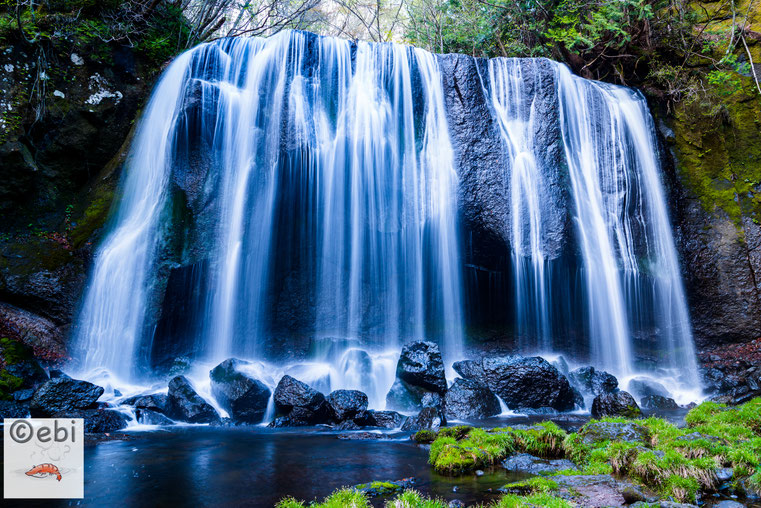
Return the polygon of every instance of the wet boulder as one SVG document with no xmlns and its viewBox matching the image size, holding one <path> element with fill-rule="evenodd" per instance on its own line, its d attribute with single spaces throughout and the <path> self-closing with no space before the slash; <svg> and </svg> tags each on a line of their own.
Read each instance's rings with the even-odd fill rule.
<svg viewBox="0 0 761 508">
<path fill-rule="evenodd" d="M 657 395 L 651 395 L 642 398 L 641 400 L 642 408 L 647 409 L 663 410 L 678 409 L 679 406 L 674 399 Z"/>
<path fill-rule="evenodd" d="M 484 385 L 472 380 L 457 378 L 446 394 L 444 404 L 446 418 L 459 419 L 480 419 L 499 414 L 501 410 L 499 401 L 495 395 Z"/>
<path fill-rule="evenodd" d="M 361 413 L 365 412 L 368 407 L 368 398 L 366 394 L 358 390 L 335 390 L 329 394 L 326 400 L 331 407 L 336 421 L 341 422 L 352 419 Z"/>
<path fill-rule="evenodd" d="M 291 426 L 314 425 L 322 423 L 327 423 L 332 420 L 332 410 L 323 394 L 312 388 L 308 385 L 286 374 L 279 382 L 274 393 L 274 401 L 278 416 L 286 416 Z"/>
<path fill-rule="evenodd" d="M 640 443 L 644 445 L 649 445 L 651 441 L 651 435 L 648 429 L 642 425 L 632 423 L 610 422 L 594 422 L 586 425 L 579 431 L 579 435 L 585 444 L 592 444 L 605 441 L 610 441 L 632 443 Z"/>
<path fill-rule="evenodd" d="M 424 341 L 417 341 L 404 346 L 397 364 L 396 377 L 408 385 L 421 388 L 427 391 L 443 394 L 447 389 L 444 366 L 438 345 L 432 342 Z"/>
<path fill-rule="evenodd" d="M 453 368 L 462 378 L 481 383 L 483 382 L 485 376 L 481 362 L 472 360 L 457 361 L 453 364 Z"/>
<path fill-rule="evenodd" d="M 99 408 L 95 409 L 85 409 L 62 411 L 51 416 L 58 418 L 80 418 L 84 419 L 84 431 L 87 433 L 105 433 L 114 432 L 126 428 L 130 419 L 124 414 L 116 410 L 107 408 Z"/>
<path fill-rule="evenodd" d="M 386 397 L 386 403 L 387 407 L 397 410 L 410 412 L 419 410 L 422 406 L 422 399 L 429 392 L 419 387 L 412 386 L 396 378 Z"/>
<path fill-rule="evenodd" d="M 641 416 L 641 411 L 632 395 L 624 391 L 618 391 L 613 393 L 604 393 L 597 396 L 592 403 L 591 414 L 593 418 L 598 419 L 607 416 L 621 416 L 629 418 L 635 418 Z"/>
<path fill-rule="evenodd" d="M 435 430 L 446 425 L 446 420 L 445 416 L 438 408 L 432 407 L 424 407 L 416 416 L 408 417 L 400 429 L 404 431 Z"/>
<path fill-rule="evenodd" d="M 627 390 L 634 396 L 640 399 L 648 396 L 655 395 L 668 398 L 670 395 L 669 391 L 662 384 L 645 377 L 639 377 L 631 380 L 628 385 Z"/>
<path fill-rule="evenodd" d="M 33 416 L 49 416 L 58 412 L 90 408 L 104 392 L 104 388 L 83 380 L 77 380 L 69 378 L 58 377 L 47 381 L 38 388 L 31 401 L 30 409 Z"/>
<path fill-rule="evenodd" d="M 551 473 L 566 470 L 578 470 L 577 466 L 572 462 L 565 459 L 547 460 L 525 453 L 521 453 L 509 457 L 502 462 L 502 467 L 509 471 L 516 471 L 536 475 Z"/>
<path fill-rule="evenodd" d="M 9 418 L 30 418 L 30 411 L 26 406 L 14 401 L 10 401 L 0 400 L 0 419 Z"/>
<path fill-rule="evenodd" d="M 185 376 L 180 375 L 175 377 L 169 382 L 168 397 L 170 409 L 168 416 L 175 420 L 193 423 L 214 423 L 219 421 L 219 415 L 215 409 L 205 400 L 199 395 Z"/>
<path fill-rule="evenodd" d="M 212 394 L 222 408 L 228 411 L 233 421 L 248 423 L 260 423 L 264 417 L 271 395 L 271 391 L 264 383 L 241 372 L 237 367 L 249 363 L 232 358 L 224 361 L 210 371 L 211 387 Z"/>
<path fill-rule="evenodd" d="M 618 381 L 616 377 L 605 371 L 601 371 L 597 370 L 593 367 L 583 367 L 573 371 L 568 375 L 571 379 L 582 391 L 596 396 L 605 393 L 609 393 L 615 391 L 618 387 Z"/>
<path fill-rule="evenodd" d="M 369 410 L 358 415 L 353 419 L 359 426 L 378 427 L 390 429 L 395 429 L 400 427 L 404 421 L 405 417 L 399 413 L 394 411 L 383 411 Z"/>
<path fill-rule="evenodd" d="M 550 407 L 559 411 L 569 411 L 575 408 L 575 395 L 571 386 L 566 377 L 548 362 L 540 357 L 525 357 L 515 356 L 484 358 L 482 362 L 485 384 L 512 409 L 523 408 L 535 408 Z"/>
<path fill-rule="evenodd" d="M 155 394 L 139 395 L 127 398 L 121 401 L 121 404 L 135 407 L 137 409 L 144 409 L 163 414 L 167 414 L 171 411 L 168 394 L 157 393 Z"/>
<path fill-rule="evenodd" d="M 163 414 L 149 409 L 136 409 L 136 417 L 137 421 L 141 424 L 148 425 L 172 425 L 175 423 Z"/>
</svg>

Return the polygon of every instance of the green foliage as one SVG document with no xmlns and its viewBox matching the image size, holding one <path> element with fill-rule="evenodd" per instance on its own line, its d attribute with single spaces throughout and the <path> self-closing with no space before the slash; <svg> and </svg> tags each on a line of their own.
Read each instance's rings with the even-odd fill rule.
<svg viewBox="0 0 761 508">
<path fill-rule="evenodd" d="M 543 477 L 534 477 L 524 481 L 510 483 L 503 486 L 501 490 L 514 494 L 519 494 L 524 495 L 536 493 L 547 493 L 558 490 L 559 487 L 556 481 Z"/>
<path fill-rule="evenodd" d="M 407 490 L 393 500 L 386 503 L 387 508 L 446 508 L 448 504 L 442 501 L 423 497 L 416 490 Z"/>
<path fill-rule="evenodd" d="M 23 380 L 20 378 L 9 373 L 7 370 L 3 369 L 0 373 L 0 400 L 12 400 L 12 393 L 23 387 Z"/>
<path fill-rule="evenodd" d="M 557 508 L 572 508 L 574 505 L 563 499 L 547 493 L 537 493 L 527 496 L 522 496 L 511 494 L 505 495 L 498 501 L 491 505 L 495 508 L 532 508 L 536 507 Z"/>
<path fill-rule="evenodd" d="M 335 492 L 328 497 L 321 503 L 315 503 L 308 505 L 313 508 L 371 508 L 371 505 L 366 495 L 351 488 L 344 488 Z M 306 506 L 304 503 L 293 498 L 289 497 L 277 503 L 276 508 L 302 508 Z"/>
<path fill-rule="evenodd" d="M 421 430 L 412 435 L 412 440 L 417 443 L 424 444 L 430 444 L 436 439 L 437 435 L 436 431 L 426 430 Z"/>
</svg>

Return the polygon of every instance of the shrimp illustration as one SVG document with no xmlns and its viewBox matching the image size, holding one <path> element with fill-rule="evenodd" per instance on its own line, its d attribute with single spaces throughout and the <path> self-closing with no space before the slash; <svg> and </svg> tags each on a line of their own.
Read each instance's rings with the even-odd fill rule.
<svg viewBox="0 0 761 508">
<path fill-rule="evenodd" d="M 61 481 L 62 476 L 57 466 L 49 463 L 34 466 L 28 471 L 25 474 L 32 477 L 39 478 L 43 478 L 51 476 L 56 476 L 57 481 Z"/>
</svg>

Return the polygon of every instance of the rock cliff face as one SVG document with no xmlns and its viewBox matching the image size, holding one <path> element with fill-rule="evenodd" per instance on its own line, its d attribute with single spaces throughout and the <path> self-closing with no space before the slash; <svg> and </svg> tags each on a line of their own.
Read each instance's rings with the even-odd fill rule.
<svg viewBox="0 0 761 508">
<path fill-rule="evenodd" d="M 0 47 L 0 164 L 4 169 L 0 188 L 0 209 L 5 220 L 0 225 L 0 335 L 25 342 L 40 356 L 51 361 L 65 357 L 69 328 L 85 283 L 94 244 L 108 216 L 133 123 L 149 93 L 157 69 L 128 48 L 114 47 L 106 60 L 59 49 L 56 62 L 47 62 L 43 71 L 34 50 L 19 44 Z M 761 177 L 761 103 L 748 77 L 739 92 L 728 97 L 719 111 L 696 104 L 683 104 L 667 114 L 654 105 L 661 135 L 672 217 L 697 344 L 702 350 L 720 344 L 750 341 L 761 335 L 761 229 L 758 218 Z M 463 233 L 464 271 L 470 290 L 465 308 L 470 323 L 509 328 L 513 316 L 505 303 L 513 292 L 509 282 L 510 234 L 507 217 L 507 174 L 500 137 L 483 84 L 487 62 L 460 55 L 440 56 L 446 103 L 461 185 L 459 195 Z M 188 212 L 201 219 L 209 205 L 203 195 L 193 192 L 203 175 L 178 173 Z M 189 294 L 193 266 L 204 264 L 201 256 L 190 255 L 191 262 L 168 276 L 168 295 Z M 570 230 L 567 215 L 548 241 L 558 253 L 565 248 L 563 232 Z M 202 149 L 188 154 L 188 167 L 204 167 Z M 538 101 L 550 116 L 557 105 L 547 96 Z M 160 326 L 172 327 L 171 312 L 165 311 Z M 538 95 L 554 88 L 551 82 L 530 91 Z M 550 141 L 547 159 L 559 158 Z M 538 136 L 558 136 L 548 129 L 537 131 Z M 506 334 L 499 332 L 495 341 L 506 341 Z"/>
<path fill-rule="evenodd" d="M 126 156 L 130 132 L 143 102 L 147 99 L 158 68 L 129 47 L 105 45 L 97 57 L 83 53 L 74 45 L 64 44 L 43 47 L 21 41 L 0 47 L 0 166 L 4 169 L 0 185 L 0 212 L 3 218 L 0 228 L 0 335 L 21 341 L 32 347 L 39 356 L 52 361 L 66 357 L 66 340 L 85 282 L 94 244 L 111 208 L 122 162 Z"/>
</svg>

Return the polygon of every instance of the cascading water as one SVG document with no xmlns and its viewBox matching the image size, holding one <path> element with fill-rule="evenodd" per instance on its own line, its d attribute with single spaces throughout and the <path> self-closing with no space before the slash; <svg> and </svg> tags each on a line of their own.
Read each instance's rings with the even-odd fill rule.
<svg viewBox="0 0 761 508">
<path fill-rule="evenodd" d="M 149 376 L 156 349 L 178 344 L 171 354 L 191 356 L 208 385 L 208 367 L 230 356 L 256 360 L 255 369 L 272 386 L 286 372 L 324 391 L 350 387 L 367 392 L 371 407 L 382 408 L 394 377 L 399 346 L 406 340 L 426 338 L 440 342 L 447 365 L 462 357 L 465 319 L 457 202 L 458 174 L 438 57 L 402 45 L 357 43 L 287 31 L 269 39 L 228 39 L 198 46 L 176 59 L 164 74 L 143 117 L 128 161 L 111 229 L 98 250 L 76 330 L 84 371 L 105 368 L 123 379 Z M 490 60 L 482 84 L 501 136 L 509 214 L 504 220 L 512 251 L 512 275 L 515 291 L 515 330 L 521 352 L 558 350 L 570 331 L 589 348 L 588 361 L 626 378 L 640 372 L 681 372 L 683 386 L 697 385 L 692 337 L 661 185 L 653 125 L 644 101 L 635 91 L 576 78 L 566 67 L 544 59 L 499 59 Z M 309 337 L 309 355 L 288 354 L 274 367 L 270 361 L 272 346 L 289 353 L 291 334 Z M 636 356 L 657 356 L 648 365 L 637 365 Z"/>
<path fill-rule="evenodd" d="M 463 330 L 459 251 L 456 227 L 456 175 L 444 107 L 441 79 L 435 56 L 424 51 L 393 44 L 373 45 L 290 32 L 268 39 L 230 39 L 196 47 L 173 63 L 156 90 L 133 148 L 115 228 L 102 244 L 81 314 L 79 336 L 86 353 L 85 368 L 105 367 L 126 376 L 144 366 L 140 351 L 150 351 L 151 332 L 136 325 L 150 320 L 149 307 L 162 287 L 149 284 L 160 263 L 171 269 L 157 246 L 183 243 L 180 256 L 204 259 L 196 287 L 208 288 L 199 305 L 198 325 L 193 327 L 196 356 L 211 362 L 232 356 L 260 358 L 262 342 L 267 340 L 272 287 L 281 285 L 283 276 L 304 289 L 299 296 L 314 307 L 310 332 L 315 338 L 361 339 L 359 347 L 376 351 L 371 359 L 365 351 L 315 359 L 329 365 L 331 388 L 363 388 L 379 406 L 393 381 L 395 360 L 388 360 L 382 351 L 397 350 L 403 340 L 438 337 L 446 359 L 460 358 Z M 188 224 L 171 213 L 184 204 L 195 211 L 191 243 L 168 235 L 166 221 Z M 134 259 L 136 241 L 141 241 L 140 259 Z M 177 187 L 184 189 L 182 204 Z"/>
<path fill-rule="evenodd" d="M 504 143 L 509 172 L 512 251 L 515 274 L 517 330 L 526 348 L 526 335 L 533 336 L 533 348 L 545 352 L 558 347 L 550 341 L 558 329 L 569 324 L 551 314 L 559 305 L 558 300 L 568 298 L 579 278 L 586 307 L 582 317 L 570 326 L 588 331 L 591 363 L 627 379 L 637 371 L 654 369 L 636 367 L 634 338 L 650 333 L 657 337 L 655 366 L 678 378 L 682 388 L 694 389 L 699 385 L 690 325 L 660 180 L 654 128 L 643 97 L 632 90 L 574 77 L 565 66 L 544 60 L 492 59 L 488 64 L 489 86 L 494 112 Z M 558 236 L 547 232 L 562 230 L 564 219 L 558 208 L 562 188 L 570 189 L 568 210 L 574 225 L 572 240 L 579 253 L 577 275 L 553 275 L 547 251 L 553 251 L 558 259 L 564 254 L 551 242 Z M 559 103 L 557 119 L 538 116 L 536 102 L 548 96 L 549 87 Z M 543 158 L 559 140 L 562 147 L 562 155 L 548 164 Z M 551 136 L 552 122 L 559 122 L 558 138 Z M 557 172 L 557 166 L 567 167 L 567 174 Z"/>
</svg>

